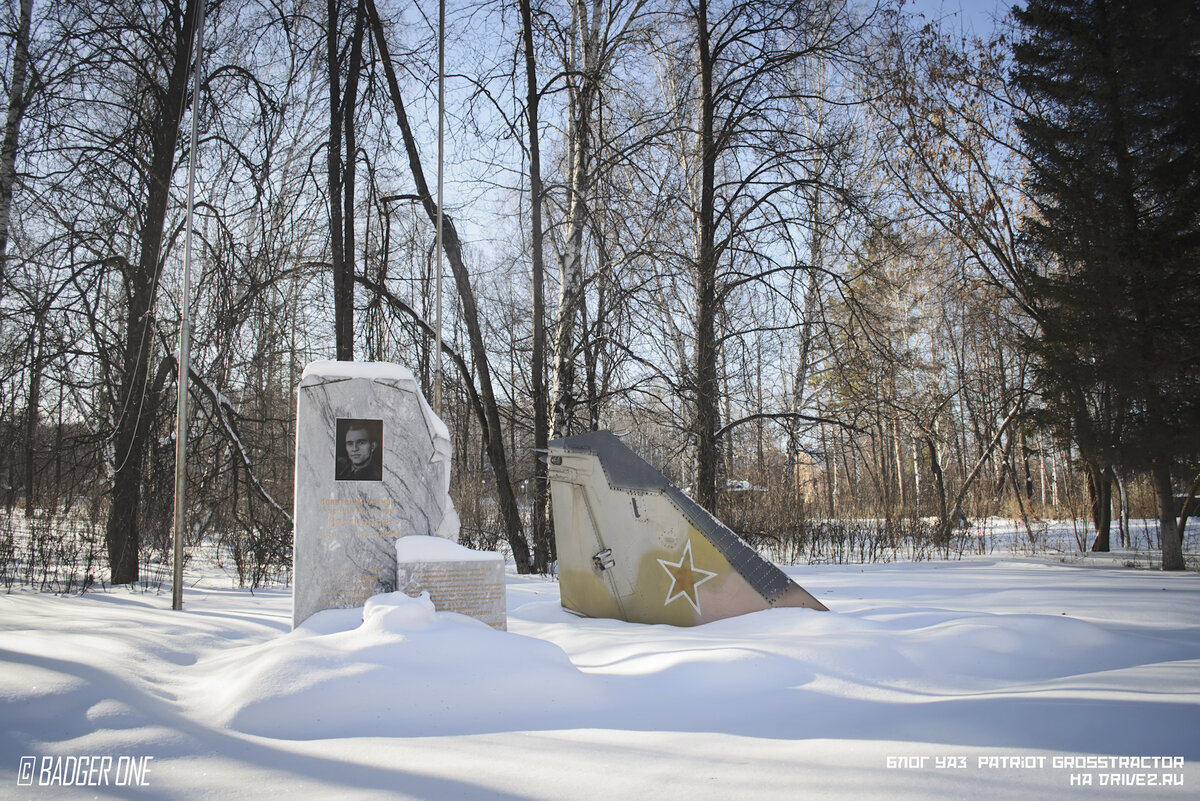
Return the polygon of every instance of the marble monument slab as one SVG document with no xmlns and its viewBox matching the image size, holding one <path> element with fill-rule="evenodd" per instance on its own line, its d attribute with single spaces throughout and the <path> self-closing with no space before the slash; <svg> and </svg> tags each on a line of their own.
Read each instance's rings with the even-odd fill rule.
<svg viewBox="0 0 1200 801">
<path fill-rule="evenodd" d="M 397 589 L 412 597 L 427 591 L 436 611 L 454 612 L 475 618 L 498 630 L 506 631 L 506 594 L 503 557 L 499 553 L 473 550 L 441 538 L 412 536 L 397 540 Z"/>
<path fill-rule="evenodd" d="M 397 364 L 353 362 L 316 362 L 305 368 L 298 390 L 294 514 L 294 585 L 293 626 L 322 609 L 359 607 L 372 595 L 396 590 L 396 539 L 413 535 L 458 539 L 458 519 L 449 496 L 451 448 L 448 430 L 428 406 L 411 371 Z"/>
</svg>

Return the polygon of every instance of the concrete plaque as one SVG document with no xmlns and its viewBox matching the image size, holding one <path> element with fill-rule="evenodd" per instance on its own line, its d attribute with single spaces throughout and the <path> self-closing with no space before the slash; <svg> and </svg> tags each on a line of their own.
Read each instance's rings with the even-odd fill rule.
<svg viewBox="0 0 1200 801">
<path fill-rule="evenodd" d="M 451 450 L 448 430 L 427 405 L 412 373 L 401 365 L 353 362 L 315 362 L 305 369 L 298 391 L 294 520 L 294 587 L 293 626 L 322 609 L 359 607 L 372 595 L 396 590 L 396 539 L 413 535 L 458 539 L 458 519 L 448 494 Z"/>
<path fill-rule="evenodd" d="M 443 539 L 427 537 L 406 537 L 396 542 L 397 568 L 397 589 L 411 596 L 427 591 L 436 611 L 453 612 L 473 617 L 499 630 L 506 630 L 506 602 L 503 557 L 498 553 L 472 550 Z"/>
</svg>

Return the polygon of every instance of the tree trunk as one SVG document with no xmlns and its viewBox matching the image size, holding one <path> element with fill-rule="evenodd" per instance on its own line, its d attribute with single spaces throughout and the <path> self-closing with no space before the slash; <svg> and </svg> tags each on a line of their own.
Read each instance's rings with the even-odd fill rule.
<svg viewBox="0 0 1200 801">
<path fill-rule="evenodd" d="M 593 321 L 588 321 L 586 304 L 580 306 L 581 322 L 581 348 L 584 359 L 584 402 L 587 413 L 587 430 L 592 431 L 599 429 L 602 403 L 600 379 L 600 359 L 606 336 L 602 329 L 607 301 L 605 283 L 602 277 L 604 266 L 607 262 L 602 246 L 597 253 L 597 264 L 601 266 L 597 270 L 596 295 L 597 318 Z"/>
<path fill-rule="evenodd" d="M 1094 552 L 1110 552 L 1110 543 L 1112 496 L 1112 466 L 1100 466 L 1088 460 L 1085 464 L 1088 491 L 1092 517 L 1096 532 L 1096 536 L 1091 549 Z"/>
<path fill-rule="evenodd" d="M 900 423 L 898 417 L 893 417 L 892 424 L 892 439 L 894 462 L 896 474 L 896 483 L 900 508 L 902 515 L 907 502 L 905 490 L 903 471 L 903 462 L 900 431 Z"/>
<path fill-rule="evenodd" d="M 443 214 L 443 248 L 453 273 L 478 379 L 480 400 L 485 411 L 487 425 L 483 433 L 485 448 L 495 476 L 498 500 L 508 539 L 519 573 L 529 573 L 531 569 L 530 555 L 509 473 L 498 408 L 495 397 L 477 305 L 455 226 L 450 218 Z M 368 13 L 406 150 L 410 169 L 428 218 L 436 226 L 438 208 L 435 200 L 430 193 L 413 133 L 403 103 L 385 39 L 383 27 L 373 0 L 366 0 Z"/>
<path fill-rule="evenodd" d="M 330 221 L 330 244 L 333 284 L 335 343 L 336 358 L 340 361 L 353 361 L 354 233 L 354 190 L 356 155 L 354 111 L 361 60 L 364 15 L 361 2 L 356 4 L 355 20 L 345 91 L 341 86 L 341 64 L 339 56 L 340 0 L 327 0 L 327 61 L 329 88 L 329 137 L 327 151 L 327 178 Z"/>
<path fill-rule="evenodd" d="M 17 474 L 17 465 L 16 460 L 7 460 L 7 474 L 5 498 L 5 510 L 7 514 L 11 514 L 16 504 L 16 492 L 19 481 Z M 2 420 L 7 437 L 6 444 L 14 444 L 18 436 L 16 423 L 18 416 L 16 406 L 16 394 L 12 393 L 10 399 L 7 417 Z"/>
<path fill-rule="evenodd" d="M 1127 486 L 1121 471 L 1114 470 L 1114 477 L 1118 486 L 1119 498 L 1119 530 L 1122 547 L 1126 548 L 1130 547 L 1129 505 Z"/>
<path fill-rule="evenodd" d="M 63 502 L 62 514 L 67 514 L 70 510 L 73 500 L 71 492 L 66 491 L 63 484 L 63 475 L 62 468 L 64 444 L 64 397 L 65 393 L 64 383 L 60 381 L 59 386 L 58 413 L 54 445 L 55 463 L 54 492 L 57 499 Z"/>
<path fill-rule="evenodd" d="M 560 291 L 555 331 L 550 428 L 554 437 L 562 437 L 570 433 L 576 400 L 574 396 L 576 343 L 575 328 L 583 304 L 583 239 L 588 217 L 588 199 L 591 183 L 592 116 L 594 112 L 596 89 L 597 32 L 591 25 L 585 0 L 572 0 L 572 21 L 578 44 L 579 62 L 572 71 L 579 81 L 578 89 L 569 97 L 569 141 L 570 163 L 566 243 L 566 252 L 561 255 Z"/>
<path fill-rule="evenodd" d="M 1011 462 L 1011 454 L 1010 456 L 1007 465 L 1012 487 L 1022 521 L 1026 530 L 1028 542 L 1032 547 L 1037 543 L 1030 522 L 1022 494 L 1022 490 L 1018 483 L 1017 472 Z"/>
<path fill-rule="evenodd" d="M 180 124 L 185 102 L 197 14 L 201 0 L 188 0 L 178 29 L 173 63 L 161 106 L 157 110 L 151 137 L 150 169 L 147 175 L 147 200 L 140 237 L 138 263 L 125 265 L 124 275 L 128 306 L 113 442 L 113 471 L 109 513 L 105 536 L 113 585 L 132 583 L 138 579 L 139 524 L 142 480 L 150 420 L 154 417 L 156 397 L 147 391 L 155 321 L 155 293 L 161 262 L 162 239 Z"/>
<path fill-rule="evenodd" d="M 46 333 L 42 319 L 42 313 L 38 312 L 36 325 L 29 344 L 29 403 L 25 409 L 25 519 L 30 520 L 34 515 L 34 496 L 35 466 L 34 461 L 36 454 L 38 408 L 41 404 L 42 390 L 42 343 Z"/>
<path fill-rule="evenodd" d="M 812 203 L 812 216 L 815 228 L 813 233 L 810 259 L 813 263 L 813 269 L 808 270 L 803 309 L 798 332 L 798 351 L 791 396 L 791 412 L 800 414 L 805 403 L 807 382 L 811 365 L 819 286 L 818 281 L 819 269 L 823 262 L 822 225 L 818 192 Z M 792 420 L 787 427 L 787 471 L 793 481 L 793 497 L 799 499 L 800 439 L 796 423 Z"/>
<path fill-rule="evenodd" d="M 31 24 L 33 0 L 21 0 L 19 21 L 13 45 L 12 57 L 13 61 L 12 74 L 9 90 L 7 115 L 3 141 L 0 147 L 0 298 L 4 293 L 8 239 L 11 214 L 11 207 L 16 175 L 16 158 L 19 141 L 19 129 L 27 105 L 26 88 L 29 55 L 28 48 Z"/>
<path fill-rule="evenodd" d="M 719 452 L 715 436 L 719 423 L 718 343 L 716 337 L 716 324 L 719 302 L 716 279 L 715 224 L 715 174 L 716 148 L 714 138 L 714 103 L 713 86 L 715 59 L 710 46 L 710 34 L 707 17 L 707 0 L 699 0 L 697 6 L 698 52 L 700 71 L 700 113 L 697 147 L 700 164 L 699 206 L 696 218 L 696 251 L 694 267 L 695 299 L 694 327 L 695 341 L 694 373 L 696 466 L 695 500 L 712 513 L 716 511 Z"/>
<path fill-rule="evenodd" d="M 328 86 L 329 120 L 327 151 L 327 195 L 329 207 L 329 233 L 333 284 L 335 356 L 338 360 L 351 360 L 353 355 L 346 355 L 342 338 L 343 324 L 343 314 L 342 301 L 345 295 L 342 283 L 345 274 L 342 233 L 343 229 L 342 210 L 343 184 L 341 163 L 343 127 L 341 118 L 342 106 L 341 73 L 339 55 L 339 44 L 340 18 L 339 0 L 327 0 L 326 43 Z"/>
<path fill-rule="evenodd" d="M 835 507 L 837 472 L 837 465 L 836 456 L 832 455 L 826 432 L 826 426 L 822 425 L 820 430 L 823 459 L 826 474 L 827 512 L 829 520 L 833 520 L 835 516 Z"/>
<path fill-rule="evenodd" d="M 535 450 L 532 512 L 533 570 L 539 573 L 548 572 L 549 566 L 555 559 L 555 549 L 548 522 L 548 487 L 546 465 L 539 456 L 546 451 L 549 436 L 549 426 L 545 382 L 545 319 L 542 205 L 543 188 L 540 171 L 539 98 L 533 43 L 531 0 L 519 0 L 525 67 L 530 163 L 530 187 L 532 286 L 532 393 L 534 424 L 534 446 Z"/>
<path fill-rule="evenodd" d="M 766 483 L 765 421 L 762 417 L 756 422 L 755 441 L 757 482 Z M 763 375 L 762 368 L 763 363 L 762 342 L 761 338 L 756 338 L 755 381 L 755 410 L 757 414 L 763 415 L 765 411 Z"/>
<path fill-rule="evenodd" d="M 25 520 L 31 520 L 35 512 L 35 463 L 41 387 L 43 372 L 42 356 L 44 336 L 43 312 L 39 311 L 36 315 L 35 329 L 32 333 L 30 345 L 30 384 L 26 416 L 25 489 Z"/>
<path fill-rule="evenodd" d="M 1186 569 L 1182 548 L 1182 535 L 1175 514 L 1175 501 L 1171 474 L 1170 463 L 1164 460 L 1156 460 L 1152 466 L 1152 476 L 1159 512 L 1159 526 L 1162 554 L 1162 570 L 1173 571 Z"/>
<path fill-rule="evenodd" d="M 355 114 L 359 76 L 361 70 L 365 15 L 361 0 L 355 6 L 355 19 L 341 117 L 344 133 L 345 156 L 342 165 L 342 238 L 340 274 L 335 280 L 340 293 L 335 300 L 336 349 L 338 360 L 353 361 L 354 355 L 354 288 L 356 237 L 356 219 L 355 198 L 357 155 L 356 120 Z M 339 233 L 333 228 L 330 235 L 335 238 Z"/>
<path fill-rule="evenodd" d="M 943 470 L 941 466 L 935 442 L 931 436 L 926 436 L 925 438 L 931 461 L 931 471 L 934 477 L 937 490 L 938 507 L 940 520 L 944 521 L 948 520 L 947 497 Z"/>
</svg>

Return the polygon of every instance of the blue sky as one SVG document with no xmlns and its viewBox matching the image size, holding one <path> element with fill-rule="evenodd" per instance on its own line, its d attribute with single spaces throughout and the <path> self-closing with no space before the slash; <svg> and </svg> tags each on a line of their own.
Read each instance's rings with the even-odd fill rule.
<svg viewBox="0 0 1200 801">
<path fill-rule="evenodd" d="M 1017 4 L 1018 0 L 908 0 L 907 8 L 915 12 L 923 14 L 931 21 L 951 16 L 961 19 L 965 31 L 982 35 L 988 33 L 992 28 L 995 20 L 1005 15 L 1012 5 Z"/>
</svg>

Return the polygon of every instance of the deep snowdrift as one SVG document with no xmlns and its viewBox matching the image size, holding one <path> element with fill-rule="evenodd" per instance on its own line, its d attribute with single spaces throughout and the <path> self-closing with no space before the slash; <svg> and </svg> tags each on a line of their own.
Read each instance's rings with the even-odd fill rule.
<svg viewBox="0 0 1200 801">
<path fill-rule="evenodd" d="M 15 592 L 0 599 L 0 798 L 257 798 L 269 795 L 362 798 L 731 798 L 1193 798 L 1200 781 L 1194 732 L 1200 711 L 1200 575 L 981 557 L 958 562 L 802 568 L 788 571 L 833 611 L 778 609 L 689 629 L 574 618 L 560 609 L 554 581 L 509 576 L 509 633 L 454 615 L 434 612 L 427 599 L 378 595 L 363 609 L 322 612 L 290 632 L 290 594 L 222 589 L 228 578 L 210 573 L 185 592 L 185 612 L 170 612 L 169 597 L 117 591 L 68 598 Z M 44 768 L 94 754 L 147 760 L 142 786 L 38 787 Z M 1184 757 L 1185 763 L 1121 763 L 1107 757 Z M 1180 780 L 1184 787 L 1109 785 Z M 21 757 L 33 757 L 34 773 L 23 773 Z"/>
</svg>

